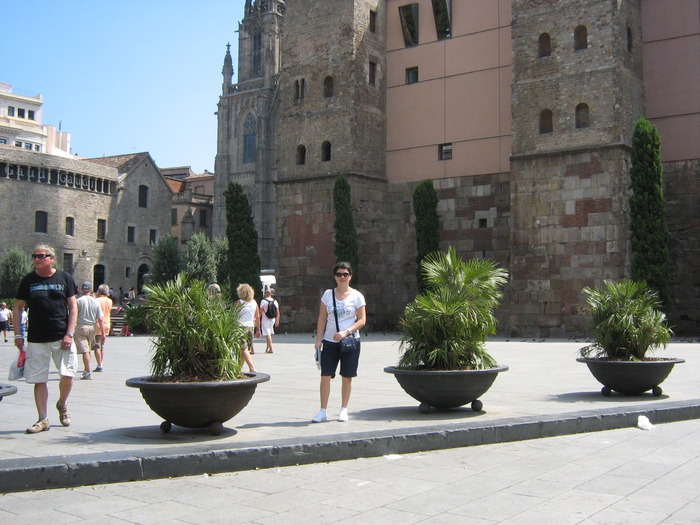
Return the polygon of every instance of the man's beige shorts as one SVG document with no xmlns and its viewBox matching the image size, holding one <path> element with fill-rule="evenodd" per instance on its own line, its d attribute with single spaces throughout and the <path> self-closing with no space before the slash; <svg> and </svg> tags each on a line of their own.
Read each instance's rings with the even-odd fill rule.
<svg viewBox="0 0 700 525">
<path fill-rule="evenodd" d="M 25 379 L 27 383 L 46 383 L 48 380 L 50 361 L 52 359 L 61 376 L 74 377 L 77 370 L 77 357 L 75 346 L 71 345 L 70 349 L 65 350 L 61 349 L 62 340 L 46 343 L 28 343 L 25 367 Z"/>
<path fill-rule="evenodd" d="M 95 339 L 96 327 L 88 325 L 79 325 L 75 327 L 74 340 L 78 355 L 91 352 L 91 346 Z"/>
</svg>

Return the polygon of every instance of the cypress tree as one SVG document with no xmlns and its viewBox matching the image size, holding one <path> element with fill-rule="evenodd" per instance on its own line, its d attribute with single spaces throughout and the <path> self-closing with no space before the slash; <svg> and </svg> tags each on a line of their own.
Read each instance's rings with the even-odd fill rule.
<svg viewBox="0 0 700 525">
<path fill-rule="evenodd" d="M 214 250 L 212 244 L 204 233 L 195 233 L 187 243 L 183 261 L 183 267 L 186 274 L 191 278 L 203 281 L 208 284 L 215 282 L 217 265 Z"/>
<path fill-rule="evenodd" d="M 417 270 L 418 288 L 420 292 L 424 292 L 426 285 L 421 270 L 421 263 L 424 257 L 429 254 L 440 250 L 439 225 L 439 215 L 437 211 L 438 199 L 433 184 L 431 180 L 426 180 L 417 185 L 413 194 L 413 202 L 415 218 L 417 256 L 416 260 L 417 264 Z"/>
<path fill-rule="evenodd" d="M 258 234 L 255 228 L 252 213 L 252 209 L 249 200 L 240 184 L 231 181 L 224 195 L 226 200 L 226 212 L 227 222 L 226 235 L 228 242 L 228 281 L 233 295 L 239 284 L 247 283 L 251 285 L 257 296 L 261 295 L 262 284 L 260 278 L 261 263 L 258 251 Z"/>
<path fill-rule="evenodd" d="M 167 235 L 158 238 L 152 250 L 153 264 L 150 282 L 144 284 L 155 284 L 164 283 L 174 279 L 182 269 L 181 257 L 178 246 L 178 240 L 174 237 Z"/>
<path fill-rule="evenodd" d="M 336 261 L 345 261 L 350 263 L 353 268 L 353 285 L 359 283 L 359 260 L 357 240 L 357 235 L 354 223 L 352 211 L 352 203 L 350 186 L 345 177 L 341 175 L 336 179 L 333 189 L 333 198 L 335 213 L 334 230 L 335 228 L 335 251 Z"/>
<path fill-rule="evenodd" d="M 669 267 L 668 232 L 663 185 L 663 175 L 660 151 L 660 137 L 657 128 L 642 117 L 636 122 L 633 138 L 630 173 L 632 194 L 630 198 L 631 241 L 632 251 L 631 276 L 635 280 L 643 280 L 658 293 L 665 312 L 671 311 L 673 304 L 669 284 Z"/>
</svg>

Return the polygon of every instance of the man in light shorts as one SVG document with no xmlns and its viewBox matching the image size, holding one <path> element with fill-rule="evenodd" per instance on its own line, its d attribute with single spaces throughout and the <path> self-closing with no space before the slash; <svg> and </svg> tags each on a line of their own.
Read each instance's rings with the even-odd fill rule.
<svg viewBox="0 0 700 525">
<path fill-rule="evenodd" d="M 91 368 L 91 350 L 96 337 L 97 332 L 103 335 L 103 313 L 99 303 L 92 295 L 92 282 L 84 281 L 81 286 L 82 295 L 77 300 L 78 313 L 75 334 L 75 342 L 77 353 L 83 357 L 84 370 L 81 379 L 86 380 L 92 379 Z M 105 337 L 100 334 L 100 338 Z"/>
<path fill-rule="evenodd" d="M 32 434 L 50 430 L 50 423 L 47 416 L 49 367 L 52 358 L 60 376 L 59 387 L 59 399 L 56 404 L 62 426 L 70 426 L 71 420 L 67 406 L 67 399 L 72 388 L 77 359 L 73 338 L 77 317 L 76 285 L 71 275 L 53 267 L 55 260 L 55 252 L 50 246 L 40 245 L 35 247 L 32 253 L 32 260 L 35 269 L 23 278 L 19 286 L 14 307 L 14 319 L 20 319 L 23 306 L 29 306 L 29 329 L 25 369 L 25 378 L 27 383 L 34 384 L 34 396 L 39 420 L 25 431 Z M 14 323 L 14 337 L 16 347 L 21 350 L 26 345 L 19 323 Z"/>
<path fill-rule="evenodd" d="M 109 296 L 109 288 L 107 284 L 101 284 L 98 288 L 96 301 L 100 304 L 103 315 L 101 328 L 98 323 L 95 341 L 92 347 L 95 353 L 97 364 L 94 372 L 102 372 L 104 345 L 107 337 L 111 332 L 111 311 L 113 303 Z"/>
</svg>

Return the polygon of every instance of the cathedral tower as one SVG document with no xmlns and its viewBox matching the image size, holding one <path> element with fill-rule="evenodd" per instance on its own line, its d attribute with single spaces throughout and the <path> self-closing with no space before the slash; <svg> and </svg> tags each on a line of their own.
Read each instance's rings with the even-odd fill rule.
<svg viewBox="0 0 700 525">
<path fill-rule="evenodd" d="M 634 123 L 643 113 L 641 6 L 640 0 L 521 0 L 512 4 L 512 44 L 513 50 L 511 192 L 511 255 L 512 289 L 510 323 L 513 335 L 540 337 L 560 337 L 576 328 L 584 329 L 586 320 L 577 309 L 582 287 L 600 284 L 603 279 L 615 279 L 628 276 L 630 263 L 628 202 L 629 182 L 629 157 Z"/>
</svg>

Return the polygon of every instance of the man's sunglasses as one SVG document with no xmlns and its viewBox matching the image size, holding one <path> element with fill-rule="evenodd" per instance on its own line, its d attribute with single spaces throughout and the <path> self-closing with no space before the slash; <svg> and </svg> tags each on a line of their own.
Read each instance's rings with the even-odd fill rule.
<svg viewBox="0 0 700 525">
<path fill-rule="evenodd" d="M 47 254 L 32 254 L 32 258 L 35 259 L 44 259 L 52 257 L 51 255 Z"/>
</svg>

